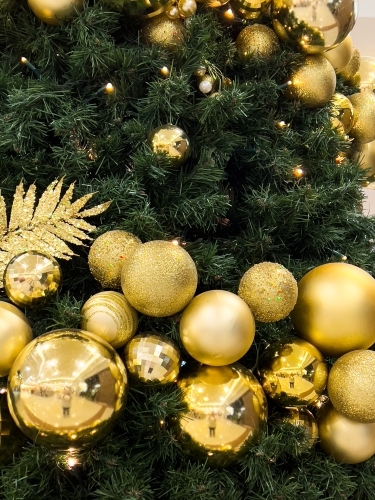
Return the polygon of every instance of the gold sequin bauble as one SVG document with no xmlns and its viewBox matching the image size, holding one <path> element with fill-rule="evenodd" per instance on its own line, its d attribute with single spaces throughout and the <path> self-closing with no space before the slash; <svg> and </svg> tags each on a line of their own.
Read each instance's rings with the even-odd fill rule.
<svg viewBox="0 0 375 500">
<path fill-rule="evenodd" d="M 272 16 L 274 24 L 277 23 L 278 35 L 280 30 L 282 38 L 288 40 L 298 49 L 303 52 L 311 54 L 317 54 L 334 47 L 343 41 L 354 27 L 357 15 L 357 0 L 341 0 L 337 2 L 330 0 L 309 0 L 305 1 L 279 0 L 272 0 Z"/>
<path fill-rule="evenodd" d="M 304 429 L 308 444 L 311 448 L 316 443 L 319 437 L 318 432 L 318 426 L 315 418 L 309 410 L 305 408 L 300 408 L 291 407 L 279 409 L 276 415 L 282 422 L 289 423 L 296 427 L 300 427 Z M 302 446 L 300 452 L 307 451 L 306 447 Z"/>
<path fill-rule="evenodd" d="M 183 43 L 185 32 L 183 21 L 179 19 L 170 19 L 167 15 L 163 14 L 147 20 L 143 23 L 141 39 L 147 45 L 155 45 L 159 47 L 171 50 L 177 50 Z"/>
<path fill-rule="evenodd" d="M 31 9 L 38 18 L 44 22 L 51 25 L 59 25 L 65 21 L 70 20 L 76 16 L 78 11 L 83 9 L 84 0 L 28 0 L 28 3 Z"/>
<path fill-rule="evenodd" d="M 265 396 L 259 383 L 250 371 L 238 363 L 227 366 L 216 367 L 203 365 L 197 366 L 192 362 L 192 366 L 183 373 L 178 383 L 183 392 L 184 401 L 188 407 L 188 413 L 179 421 L 177 430 L 180 443 L 184 452 L 194 458 L 204 460 L 211 466 L 227 466 L 246 454 L 251 446 L 259 442 L 266 427 L 267 411 L 267 404 Z"/>
<path fill-rule="evenodd" d="M 54 258 L 34 251 L 29 251 L 14 257 L 9 263 L 5 270 L 4 277 L 4 283 L 5 291 L 9 299 L 18 306 L 28 308 L 37 308 L 42 306 L 57 294 L 62 284 L 62 274 L 60 266 Z"/>
<path fill-rule="evenodd" d="M 96 294 L 88 299 L 82 308 L 81 315 L 81 328 L 97 335 L 108 342 L 115 349 L 122 347 L 135 335 L 138 323 L 138 315 L 136 311 L 126 300 L 124 296 L 120 293 L 112 291 L 107 291 Z"/>
<path fill-rule="evenodd" d="M 195 294 L 198 278 L 195 264 L 191 257 L 183 248 L 168 241 L 152 241 L 139 246 L 128 261 L 124 264 L 122 272 L 122 287 L 125 297 L 135 309 L 148 316 L 163 317 L 172 315 L 180 311 L 188 304 Z"/>
<path fill-rule="evenodd" d="M 301 339 L 294 338 L 287 341 L 279 341 L 271 344 L 265 351 L 259 363 L 259 369 L 260 381 L 267 396 L 281 406 L 305 406 L 315 401 L 324 390 L 326 386 L 328 374 L 328 368 L 321 353 L 311 344 Z"/>
<path fill-rule="evenodd" d="M 285 89 L 285 95 L 292 100 L 299 100 L 305 106 L 309 108 L 316 108 L 324 106 L 332 97 L 335 91 L 336 83 L 336 74 L 333 67 L 325 57 L 318 55 L 314 55 L 305 57 L 304 65 L 294 71 L 290 78 L 291 84 Z"/>
<path fill-rule="evenodd" d="M 332 65 L 337 73 L 339 73 L 345 69 L 349 63 L 354 53 L 354 49 L 352 39 L 350 35 L 349 35 L 338 45 L 332 49 L 325 52 L 323 54 Z"/>
<path fill-rule="evenodd" d="M 223 366 L 239 360 L 249 349 L 253 341 L 255 333 L 255 323 L 253 315 L 247 304 L 239 297 L 231 292 L 220 290 L 213 290 L 202 293 L 194 298 L 183 312 L 180 322 L 180 334 L 182 343 L 190 355 L 199 362 L 214 366 Z"/>
<path fill-rule="evenodd" d="M 271 0 L 231 0 L 231 7 L 235 12 L 238 15 L 242 18 L 247 19 L 256 19 L 267 12 L 271 2 Z"/>
<path fill-rule="evenodd" d="M 121 272 L 124 261 L 126 261 L 141 242 L 141 240 L 132 234 L 122 230 L 113 230 L 105 233 L 98 237 L 91 246 L 88 257 L 88 263 L 92 274 L 101 284 L 105 288 L 121 289 Z"/>
<path fill-rule="evenodd" d="M 362 56 L 360 63 L 359 71 L 360 81 L 360 88 L 363 89 L 369 88 L 371 91 L 375 90 L 375 57 L 367 56 Z"/>
<path fill-rule="evenodd" d="M 6 389 L 0 387 L 0 465 L 6 465 L 12 462 L 13 456 L 19 452 L 26 440 L 26 436 L 21 432 L 15 423 L 9 411 L 7 402 Z"/>
<path fill-rule="evenodd" d="M 293 308 L 297 300 L 298 291 L 297 282 L 291 273 L 283 266 L 279 264 L 268 262 L 264 262 L 251 267 L 243 276 L 239 286 L 238 295 L 247 303 L 254 315 L 255 320 L 263 322 L 271 322 L 280 320 L 286 317 Z"/>
<path fill-rule="evenodd" d="M 131 16 L 140 16 L 143 18 L 151 18 L 159 15 L 166 11 L 167 8 L 172 4 L 172 0 L 123 0 L 122 5 L 125 12 Z M 113 0 L 117 3 L 119 1 Z"/>
<path fill-rule="evenodd" d="M 350 137 L 354 138 L 358 142 L 363 144 L 364 143 L 372 142 L 375 138 L 375 94 L 371 91 L 359 92 L 348 97 L 354 108 L 354 117 L 353 126 L 350 132 Z"/>
<path fill-rule="evenodd" d="M 375 173 L 375 140 L 365 144 L 354 143 L 351 154 L 351 158 L 355 160 L 359 159 L 360 163 L 360 168 L 364 170 L 368 170 L 367 177 L 372 177 Z"/>
<path fill-rule="evenodd" d="M 179 373 L 181 354 L 176 344 L 170 339 L 164 335 L 151 332 L 146 332 L 135 336 L 125 347 L 124 354 L 125 363 L 130 376 L 143 383 L 158 384 L 165 384 L 174 382 Z"/>
<path fill-rule="evenodd" d="M 355 84 L 356 78 L 356 74 L 357 76 L 360 66 L 361 56 L 359 51 L 358 50 L 354 48 L 353 54 L 348 64 L 340 73 L 341 77 L 347 82 L 351 84 Z"/>
<path fill-rule="evenodd" d="M 353 125 L 354 116 L 354 112 L 353 107 L 350 101 L 347 97 L 340 93 L 335 93 L 332 99 L 332 115 L 331 119 L 332 127 L 336 129 L 343 134 L 347 134 L 351 129 Z"/>
<path fill-rule="evenodd" d="M 66 449 L 86 447 L 101 440 L 109 433 L 122 413 L 125 406 L 127 391 L 127 377 L 125 368 L 118 354 L 109 344 L 93 334 L 81 330 L 66 329 L 53 331 L 37 338 L 24 349 L 13 365 L 8 378 L 8 402 L 11 413 L 16 423 L 24 433 L 38 444 L 60 449 Z"/>
<path fill-rule="evenodd" d="M 23 349 L 33 338 L 31 327 L 25 315 L 15 306 L 6 302 L 0 301 L 0 377 L 7 376 L 16 358 Z"/>
<path fill-rule="evenodd" d="M 355 464 L 365 461 L 372 457 L 375 453 L 375 423 L 362 423 L 353 421 L 347 418 L 336 410 L 329 401 L 322 409 L 318 417 L 319 444 L 323 451 L 334 458 L 338 463 Z"/>
<path fill-rule="evenodd" d="M 299 292 L 296 306 L 291 314 L 292 322 L 299 336 L 316 346 L 324 355 L 336 358 L 350 351 L 357 349 L 368 349 L 375 341 L 375 280 L 365 271 L 353 265 L 344 263 L 330 263 L 316 267 L 305 275 L 298 283 Z"/>
<path fill-rule="evenodd" d="M 190 145 L 190 141 L 187 135 L 183 130 L 176 126 L 171 124 L 167 124 L 156 128 L 150 133 L 148 140 L 152 150 L 156 154 L 164 154 L 171 162 L 171 166 L 180 166 L 187 160 L 190 155 L 191 148 Z"/>
<path fill-rule="evenodd" d="M 279 41 L 274 31 L 266 26 L 258 24 L 250 25 L 241 30 L 236 39 L 235 43 L 239 56 L 244 59 L 270 58 L 277 53 L 280 49 Z"/>
</svg>

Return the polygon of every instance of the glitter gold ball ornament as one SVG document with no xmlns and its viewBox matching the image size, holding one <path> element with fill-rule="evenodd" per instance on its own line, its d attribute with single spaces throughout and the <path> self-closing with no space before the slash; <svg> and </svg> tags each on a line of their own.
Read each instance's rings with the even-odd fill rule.
<svg viewBox="0 0 375 500">
<path fill-rule="evenodd" d="M 354 84 L 360 67 L 361 57 L 360 53 L 357 48 L 356 50 L 354 47 L 353 55 L 348 64 L 340 73 L 341 77 L 345 80 L 344 81 L 351 83 L 349 84 Z"/>
<path fill-rule="evenodd" d="M 81 330 L 66 329 L 53 331 L 37 338 L 24 349 L 13 365 L 8 377 L 8 402 L 11 413 L 17 425 L 27 436 L 38 444 L 62 450 L 85 447 L 98 442 L 108 434 L 124 410 L 127 392 L 127 378 L 125 368 L 118 354 L 109 344 L 93 334 Z"/>
<path fill-rule="evenodd" d="M 180 334 L 182 343 L 189 354 L 199 362 L 214 366 L 223 366 L 239 360 L 249 349 L 253 341 L 255 333 L 255 324 L 252 312 L 245 302 L 238 296 L 230 292 L 222 290 L 211 290 L 196 296 L 189 304 L 183 312 L 180 322 Z"/>
<path fill-rule="evenodd" d="M 289 423 L 297 427 L 301 427 L 304 429 L 308 443 L 310 448 L 315 445 L 319 437 L 318 430 L 318 426 L 315 418 L 311 412 L 306 408 L 287 407 L 285 408 L 279 409 L 276 415 L 278 419 L 285 423 Z M 302 447 L 301 452 L 306 451 L 305 447 Z"/>
<path fill-rule="evenodd" d="M 360 88 L 363 89 L 369 88 L 371 91 L 375 90 L 375 57 L 366 56 L 361 57 L 359 71 L 358 71 L 360 78 Z"/>
<path fill-rule="evenodd" d="M 339 73 L 345 69 L 349 63 L 354 53 L 354 49 L 352 39 L 349 34 L 339 45 L 327 51 L 322 54 L 332 65 L 337 73 Z"/>
<path fill-rule="evenodd" d="M 107 291 L 96 294 L 88 299 L 82 308 L 81 315 L 81 328 L 97 335 L 106 341 L 113 347 L 117 349 L 125 345 L 135 334 L 138 323 L 138 315 L 134 308 L 127 302 L 124 296 L 120 293 L 112 291 Z"/>
<path fill-rule="evenodd" d="M 105 233 L 98 237 L 91 246 L 88 257 L 89 268 L 95 279 L 99 281 L 104 288 L 121 289 L 121 271 L 124 261 L 128 259 L 137 246 L 141 244 L 141 240 L 132 234 L 122 230 L 113 230 Z"/>
<path fill-rule="evenodd" d="M 132 306 L 138 311 L 149 316 L 163 317 L 172 315 L 180 311 L 188 304 L 195 294 L 198 278 L 195 264 L 189 254 L 183 248 L 168 241 L 152 241 L 139 246 L 124 265 L 122 271 L 122 287 L 125 297 Z"/>
<path fill-rule="evenodd" d="M 124 352 L 124 356 L 126 367 L 130 376 L 139 382 L 153 384 L 167 384 L 175 381 L 179 373 L 181 356 L 180 352 L 176 344 L 170 339 L 167 336 L 152 332 L 146 332 L 135 336 L 126 346 Z"/>
<path fill-rule="evenodd" d="M 6 388 L 0 386 L 0 465 L 6 465 L 12 462 L 13 456 L 19 452 L 26 440 L 26 437 L 18 428 L 10 414 L 7 402 Z"/>
<path fill-rule="evenodd" d="M 297 303 L 291 314 L 293 325 L 299 336 L 316 346 L 324 355 L 336 358 L 350 351 L 357 349 L 368 349 L 375 341 L 375 280 L 368 273 L 356 266 L 344 263 L 330 263 L 316 267 L 305 275 L 298 283 L 298 296 Z"/>
<path fill-rule="evenodd" d="M 348 97 L 354 108 L 354 117 L 353 126 L 350 132 L 350 137 L 354 138 L 358 142 L 363 144 L 364 143 L 372 142 L 375 138 L 375 94 L 371 91 L 359 92 Z"/>
<path fill-rule="evenodd" d="M 352 147 L 351 158 L 355 160 L 359 159 L 360 163 L 360 168 L 364 170 L 368 170 L 367 177 L 372 177 L 375 173 L 375 140 L 368 143 L 364 144 L 355 143 Z"/>
<path fill-rule="evenodd" d="M 83 9 L 84 0 L 28 0 L 28 3 L 31 9 L 38 18 L 44 22 L 51 25 L 59 25 L 65 21 L 70 20 L 76 16 L 78 11 Z"/>
<path fill-rule="evenodd" d="M 178 49 L 183 43 L 185 32 L 183 21 L 179 19 L 170 19 L 167 15 L 163 14 L 146 20 L 143 25 L 141 37 L 143 42 L 147 45 L 153 45 L 173 51 Z"/>
<path fill-rule="evenodd" d="M 247 26 L 243 29 L 241 31 L 237 37 L 235 43 L 239 56 L 244 59 L 256 59 L 260 57 L 266 59 L 271 57 L 278 53 L 280 49 L 279 41 L 274 31 L 266 26 L 257 24 Z"/>
<path fill-rule="evenodd" d="M 148 141 L 154 154 L 163 154 L 169 159 L 172 167 L 177 167 L 186 162 L 190 155 L 191 150 L 190 141 L 186 133 L 180 128 L 171 124 L 167 124 L 156 128 L 149 134 Z"/>
<path fill-rule="evenodd" d="M 343 134 L 347 134 L 351 129 L 353 125 L 354 116 L 354 112 L 353 107 L 350 101 L 347 97 L 340 93 L 335 93 L 332 99 L 332 115 L 331 119 L 332 127 L 338 131 Z"/>
<path fill-rule="evenodd" d="M 195 0 L 179 0 L 178 5 L 178 10 L 180 15 L 185 18 L 192 17 L 190 16 L 194 15 L 197 9 L 197 4 Z"/>
<path fill-rule="evenodd" d="M 281 406 L 305 406 L 315 401 L 324 390 L 326 386 L 328 374 L 328 368 L 321 353 L 311 344 L 301 339 L 293 338 L 288 341 L 279 341 L 271 344 L 265 351 L 259 363 L 259 372 L 261 384 L 267 396 Z"/>
<path fill-rule="evenodd" d="M 183 399 L 188 408 L 188 412 L 179 422 L 177 428 L 178 437 L 183 451 L 192 458 L 206 461 L 210 466 L 228 466 L 246 454 L 251 446 L 259 442 L 266 427 L 267 411 L 267 404 L 265 396 L 259 383 L 250 371 L 238 363 L 227 366 L 216 367 L 203 365 L 197 366 L 193 362 L 190 368 L 186 369 L 177 383 L 183 392 Z"/>
<path fill-rule="evenodd" d="M 263 322 L 271 322 L 280 320 L 286 317 L 293 308 L 297 300 L 298 290 L 297 283 L 294 277 L 285 267 L 279 264 L 268 262 L 253 265 L 242 277 L 239 287 L 238 294 L 248 305 L 254 315 L 255 320 Z"/>
<path fill-rule="evenodd" d="M 231 0 L 231 7 L 239 17 L 246 19 L 256 19 L 267 12 L 269 7 L 271 3 L 271 0 Z"/>
</svg>

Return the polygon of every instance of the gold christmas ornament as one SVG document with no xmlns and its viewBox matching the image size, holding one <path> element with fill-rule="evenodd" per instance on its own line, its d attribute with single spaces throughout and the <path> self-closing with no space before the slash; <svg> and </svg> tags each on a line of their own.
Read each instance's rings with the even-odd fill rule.
<svg viewBox="0 0 375 500">
<path fill-rule="evenodd" d="M 223 366 L 237 361 L 248 351 L 254 339 L 255 331 L 255 322 L 251 311 L 245 302 L 238 296 L 230 292 L 222 290 L 211 290 L 196 296 L 189 304 L 183 312 L 180 322 L 180 332 L 181 340 L 186 350 L 193 358 L 202 363 L 214 366 Z"/>
<path fill-rule="evenodd" d="M 236 39 L 235 43 L 239 56 L 244 59 L 253 59 L 262 58 L 266 59 L 270 58 L 279 52 L 280 46 L 278 39 L 274 31 L 266 26 L 258 24 L 255 24 L 244 27 L 239 34 Z"/>
<path fill-rule="evenodd" d="M 167 384 L 175 381 L 179 373 L 181 356 L 180 352 L 176 344 L 170 339 L 164 335 L 151 332 L 146 332 L 135 336 L 126 346 L 124 352 L 125 364 L 129 374 L 134 379 L 142 383 L 157 384 Z"/>
<path fill-rule="evenodd" d="M 292 73 L 289 79 L 291 83 L 285 90 L 286 97 L 292 100 L 299 100 L 302 104 L 308 108 L 317 108 L 323 106 L 330 101 L 335 91 L 336 83 L 336 74 L 332 66 L 325 57 L 318 55 L 314 55 L 306 57 L 303 65 Z"/>
<path fill-rule="evenodd" d="M 125 12 L 131 16 L 140 16 L 145 19 L 154 17 L 159 15 L 166 11 L 167 8 L 172 4 L 173 0 L 122 0 L 122 6 Z"/>
<path fill-rule="evenodd" d="M 178 5 L 178 10 L 181 17 L 186 18 L 190 17 L 195 14 L 195 13 L 197 9 L 197 4 L 195 0 L 179 0 Z"/>
<path fill-rule="evenodd" d="M 60 449 L 77 449 L 97 443 L 107 435 L 121 415 L 125 405 L 127 390 L 127 378 L 125 368 L 118 354 L 109 344 L 93 334 L 81 330 L 65 329 L 51 332 L 38 337 L 23 350 L 13 365 L 8 378 L 8 402 L 11 413 L 17 425 L 27 436 L 38 444 Z"/>
<path fill-rule="evenodd" d="M 7 402 L 6 388 L 0 386 L 0 465 L 6 465 L 12 462 L 15 454 L 19 453 L 26 440 L 26 437 L 18 428 L 10 414 Z"/>
<path fill-rule="evenodd" d="M 324 355 L 337 358 L 350 351 L 357 349 L 368 349 L 375 341 L 375 281 L 368 273 L 356 266 L 344 263 L 330 263 L 316 267 L 305 275 L 298 283 L 298 296 L 297 303 L 291 314 L 293 325 L 299 336 L 316 346 Z"/>
<path fill-rule="evenodd" d="M 368 170 L 367 175 L 368 178 L 375 175 L 375 140 L 365 144 L 354 143 L 351 153 L 351 158 L 355 160 L 359 159 L 360 163 L 360 168 L 364 170 Z"/>
<path fill-rule="evenodd" d="M 140 239 L 128 232 L 121 230 L 113 230 L 105 233 L 98 237 L 93 243 L 89 251 L 88 260 L 89 268 L 95 279 L 99 281 L 104 288 L 121 289 L 121 272 L 124 261 L 128 259 L 137 246 L 142 243 Z"/>
<path fill-rule="evenodd" d="M 360 67 L 361 57 L 360 52 L 356 49 L 354 48 L 353 54 L 347 66 L 340 72 L 340 76 L 347 82 L 353 85 L 356 83 L 357 76 L 358 74 L 358 79 L 360 79 L 358 72 Z"/>
<path fill-rule="evenodd" d="M 218 81 L 214 79 L 211 75 L 207 74 L 204 75 L 198 78 L 198 87 L 201 92 L 205 94 L 208 94 L 217 89 L 217 85 Z"/>
<path fill-rule="evenodd" d="M 318 426 L 315 418 L 311 412 L 306 408 L 302 408 L 289 407 L 285 408 L 279 409 L 276 415 L 282 422 L 291 424 L 297 427 L 301 427 L 304 429 L 308 443 L 310 448 L 315 445 L 319 437 L 318 430 Z M 307 451 L 305 447 L 302 447 L 301 452 Z"/>
<path fill-rule="evenodd" d="M 331 63 L 337 73 L 339 73 L 345 69 L 349 63 L 353 55 L 354 51 L 353 43 L 350 34 L 338 45 L 332 49 L 322 53 L 327 60 Z"/>
<path fill-rule="evenodd" d="M 354 117 L 353 126 L 350 132 L 350 137 L 354 138 L 358 142 L 363 144 L 364 143 L 372 142 L 375 138 L 375 94 L 370 90 L 354 94 L 348 97 L 354 108 Z"/>
<path fill-rule="evenodd" d="M 64 21 L 73 19 L 79 11 L 83 10 L 84 0 L 28 0 L 28 3 L 31 9 L 39 19 L 48 24 L 57 26 L 63 23 Z"/>
<path fill-rule="evenodd" d="M 375 90 L 375 57 L 367 56 L 362 56 L 360 63 L 359 71 L 360 81 L 360 89 L 370 89 L 371 91 Z"/>
<path fill-rule="evenodd" d="M 213 466 L 228 466 L 246 454 L 251 446 L 259 442 L 266 428 L 267 410 L 267 404 L 265 396 L 259 383 L 249 370 L 238 363 L 232 365 L 217 367 L 201 365 L 197 367 L 193 362 L 193 366 L 182 375 L 178 383 L 183 392 L 184 401 L 188 408 L 188 413 L 179 420 L 177 427 L 178 436 L 183 452 L 195 459 L 201 459 Z"/>
<path fill-rule="evenodd" d="M 164 155 L 170 160 L 171 167 L 177 167 L 186 162 L 190 155 L 191 150 L 190 141 L 186 133 L 180 128 L 171 124 L 167 124 L 156 128 L 149 134 L 148 141 L 154 153 Z"/>
<path fill-rule="evenodd" d="M 279 264 L 268 262 L 253 265 L 242 277 L 239 287 L 238 294 L 248 305 L 254 315 L 255 320 L 263 322 L 271 322 L 280 320 L 286 317 L 294 307 L 297 300 L 298 291 L 297 282 L 291 273 L 283 266 Z"/>
<path fill-rule="evenodd" d="M 168 241 L 152 241 L 139 246 L 128 260 L 124 263 L 121 282 L 124 295 L 130 304 L 138 311 L 149 316 L 163 317 L 172 315 L 180 311 L 188 304 L 195 294 L 198 278 L 195 263 L 187 252 L 180 246 Z"/>
<path fill-rule="evenodd" d="M 326 386 L 328 374 L 328 368 L 321 353 L 311 344 L 301 339 L 294 338 L 287 341 L 279 341 L 271 344 L 265 351 L 259 363 L 259 373 L 261 385 L 267 396 L 280 405 L 289 407 L 298 406 L 305 406 L 315 401 L 324 390 Z"/>
<path fill-rule="evenodd" d="M 353 107 L 350 101 L 347 97 L 340 93 L 335 93 L 332 99 L 332 115 L 331 119 L 332 127 L 337 130 L 344 135 L 348 133 L 351 129 L 353 125 L 354 116 L 354 112 Z"/>
<path fill-rule="evenodd" d="M 137 329 L 138 321 L 138 315 L 134 308 L 127 302 L 124 296 L 120 293 L 112 291 L 107 291 L 98 293 L 89 298 L 82 307 L 81 316 L 81 328 L 97 335 L 109 343 L 113 348 L 117 349 L 123 346 L 134 336 Z"/>
<path fill-rule="evenodd" d="M 180 15 L 177 5 L 173 4 L 169 6 L 165 12 L 168 18 L 173 19 L 177 19 L 181 16 Z"/>
<path fill-rule="evenodd" d="M 153 45 L 173 51 L 178 49 L 182 44 L 184 40 L 185 32 L 183 21 L 179 19 L 170 19 L 166 14 L 162 14 L 155 17 L 153 17 L 145 21 L 143 25 L 141 37 L 143 42 L 147 45 Z"/>
<path fill-rule="evenodd" d="M 261 16 L 267 12 L 271 3 L 271 0 L 231 0 L 231 7 L 238 16 L 245 19 L 256 19 Z"/>
</svg>

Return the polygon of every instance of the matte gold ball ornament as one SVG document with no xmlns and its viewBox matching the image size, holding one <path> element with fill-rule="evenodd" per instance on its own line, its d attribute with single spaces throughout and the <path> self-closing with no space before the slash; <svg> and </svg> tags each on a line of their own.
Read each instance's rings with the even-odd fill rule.
<svg viewBox="0 0 375 500">
<path fill-rule="evenodd" d="M 301 446 L 300 452 L 306 451 L 315 445 L 319 438 L 317 421 L 311 412 L 307 408 L 301 407 L 289 407 L 285 408 L 280 408 L 276 414 L 276 418 L 284 423 L 288 423 L 296 427 L 303 428 L 305 433 L 307 442 L 307 446 Z"/>
<path fill-rule="evenodd" d="M 235 44 L 240 58 L 245 59 L 255 59 L 260 58 L 269 59 L 280 51 L 280 46 L 279 41 L 274 31 L 266 26 L 258 24 L 255 24 L 244 27 L 236 38 Z"/>
<path fill-rule="evenodd" d="M 353 43 L 350 34 L 338 45 L 332 49 L 322 53 L 327 60 L 331 63 L 337 73 L 339 73 L 345 69 L 349 63 L 353 55 L 354 51 Z"/>
<path fill-rule="evenodd" d="M 375 90 L 375 57 L 369 56 L 361 56 L 360 66 L 358 71 L 360 78 L 360 89 L 370 89 L 371 91 Z"/>
<path fill-rule="evenodd" d="M 83 10 L 84 0 L 28 0 L 28 3 L 31 9 L 39 19 L 48 24 L 57 26 L 63 23 L 64 21 L 73 19 L 79 11 Z"/>
<path fill-rule="evenodd" d="M 141 36 L 142 41 L 147 45 L 152 45 L 172 51 L 178 50 L 178 49 L 183 43 L 185 35 L 185 28 L 182 20 L 169 18 L 165 13 L 146 20 L 143 25 Z"/>
<path fill-rule="evenodd" d="M 253 20 L 258 18 L 267 12 L 271 3 L 271 0 L 231 0 L 231 7 L 238 16 L 245 19 L 251 19 Z"/>
<path fill-rule="evenodd" d="M 372 142 L 375 138 L 375 96 L 373 92 L 369 90 L 357 93 L 348 97 L 353 106 L 354 114 L 353 128 L 350 131 L 350 137 L 354 138 L 358 142 L 363 144 L 364 143 Z"/>
<path fill-rule="evenodd" d="M 340 76 L 347 82 L 352 85 L 360 84 L 360 78 L 358 72 L 360 67 L 361 61 L 361 56 L 359 50 L 354 48 L 353 54 L 347 66 L 340 72 Z"/>
<path fill-rule="evenodd" d="M 332 99 L 332 117 L 331 119 L 332 127 L 338 130 L 343 135 L 347 134 L 351 129 L 353 125 L 354 117 L 354 110 L 350 100 L 347 97 L 340 93 L 335 93 Z"/>
<path fill-rule="evenodd" d="M 154 153 L 164 155 L 170 160 L 171 167 L 178 167 L 187 161 L 190 155 L 191 149 L 189 137 L 187 135 L 181 128 L 171 124 L 167 124 L 158 127 L 149 133 L 148 141 Z"/>
</svg>

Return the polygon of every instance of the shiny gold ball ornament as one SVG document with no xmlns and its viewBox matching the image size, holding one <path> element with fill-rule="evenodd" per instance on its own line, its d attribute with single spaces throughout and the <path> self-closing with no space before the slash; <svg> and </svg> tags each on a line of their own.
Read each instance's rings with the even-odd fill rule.
<svg viewBox="0 0 375 500">
<path fill-rule="evenodd" d="M 280 49 L 279 41 L 274 31 L 266 26 L 258 24 L 255 24 L 244 27 L 238 35 L 235 42 L 238 54 L 243 59 L 254 59 L 261 58 L 268 59 L 278 53 Z"/>
<path fill-rule="evenodd" d="M 185 35 L 185 28 L 182 20 L 169 18 L 165 13 L 146 20 L 143 25 L 141 36 L 142 41 L 147 45 L 155 45 L 155 46 L 173 51 L 177 50 L 183 43 Z"/>
<path fill-rule="evenodd" d="M 335 93 L 332 99 L 332 116 L 331 118 L 332 128 L 337 129 L 340 133 L 344 135 L 348 133 L 351 129 L 353 125 L 354 115 L 354 110 L 352 105 L 350 101 L 347 97 L 340 93 Z"/>
<path fill-rule="evenodd" d="M 306 108 L 317 108 L 323 106 L 330 101 L 335 91 L 336 83 L 336 74 L 332 66 L 326 58 L 320 55 L 312 55 L 305 58 L 304 64 L 293 72 L 289 79 L 291 83 L 285 90 L 286 97 L 291 100 L 299 100 Z"/>
<path fill-rule="evenodd" d="M 358 142 L 363 144 L 364 143 L 372 142 L 375 138 L 375 95 L 372 91 L 368 90 L 366 91 L 357 93 L 350 96 L 349 97 L 354 109 L 354 117 L 353 126 L 350 132 L 350 137 L 354 138 Z"/>
<path fill-rule="evenodd" d="M 349 63 L 353 55 L 354 50 L 352 39 L 350 35 L 349 35 L 337 46 L 321 54 L 331 63 L 337 73 L 339 73 L 345 69 Z"/>
<path fill-rule="evenodd" d="M 175 381 L 179 373 L 180 367 L 181 355 L 179 349 L 175 343 L 170 339 L 167 336 L 152 332 L 146 332 L 135 336 L 126 346 L 124 352 L 124 356 L 126 367 L 130 376 L 139 382 L 151 384 L 167 384 Z"/>
<path fill-rule="evenodd" d="M 171 124 L 167 124 L 156 128 L 149 133 L 148 141 L 154 153 L 164 155 L 170 160 L 171 167 L 178 167 L 187 161 L 190 155 L 191 149 L 189 137 L 187 135 L 181 128 Z"/>
<path fill-rule="evenodd" d="M 298 283 L 298 297 L 296 305 L 291 314 L 293 325 L 299 336 L 316 346 L 324 355 L 336 358 L 350 351 L 357 349 L 368 349 L 375 341 L 375 280 L 365 271 L 353 265 L 344 263 L 329 263 L 317 267 L 306 274 Z"/>
<path fill-rule="evenodd" d="M 233 293 L 222 290 L 210 290 L 195 297 L 184 310 L 180 322 L 180 334 L 181 340 L 186 350 L 193 358 L 202 363 L 214 366 L 223 366 L 239 360 L 249 349 L 253 341 L 255 333 L 255 323 L 253 315 L 246 302 Z"/>
<path fill-rule="evenodd" d="M 271 3 L 271 0 L 231 0 L 231 7 L 236 14 L 240 17 L 246 19 L 251 19 L 253 20 L 258 18 L 267 12 Z"/>
<path fill-rule="evenodd" d="M 340 73 L 341 77 L 347 82 L 353 85 L 355 84 L 357 79 L 357 74 L 360 80 L 358 73 L 360 66 L 361 60 L 361 56 L 359 50 L 354 48 L 353 54 L 348 64 Z"/>
<path fill-rule="evenodd" d="M 131 233 L 121 230 L 113 230 L 100 235 L 93 243 L 90 249 L 88 257 L 88 262 L 90 270 L 95 279 L 99 281 L 103 288 L 121 289 L 121 272 L 123 264 L 130 256 L 137 246 L 141 244 L 141 240 Z"/>
<path fill-rule="evenodd" d="M 21 451 L 22 446 L 26 441 L 26 437 L 19 429 L 15 423 L 9 411 L 7 400 L 6 388 L 0 386 L 0 465 L 7 465 L 13 461 L 13 456 Z"/>
<path fill-rule="evenodd" d="M 263 322 L 271 322 L 280 320 L 286 317 L 294 307 L 297 300 L 298 291 L 297 282 L 291 273 L 283 266 L 276 263 L 265 262 L 252 266 L 243 276 L 239 286 L 238 295 L 247 303 L 255 317 L 255 320 Z"/>
<path fill-rule="evenodd" d="M 53 331 L 37 338 L 24 349 L 13 365 L 8 377 L 8 402 L 11 413 L 17 425 L 27 436 L 38 444 L 63 450 L 86 447 L 103 439 L 111 430 L 124 410 L 127 392 L 127 377 L 125 368 L 118 354 L 109 344 L 93 334 L 81 330 L 66 329 Z"/>
<path fill-rule="evenodd" d="M 179 0 L 178 5 L 178 10 L 181 17 L 186 18 L 190 17 L 195 14 L 195 13 L 197 9 L 197 4 L 195 0 Z"/>
<path fill-rule="evenodd" d="M 77 14 L 77 12 L 83 10 L 84 0 L 28 0 L 28 3 L 31 9 L 39 19 L 48 24 L 57 26 L 63 23 L 64 21 L 73 19 Z"/>
<path fill-rule="evenodd" d="M 188 408 L 187 414 L 182 417 L 177 426 L 177 433 L 183 452 L 195 459 L 201 459 L 213 466 L 228 466 L 246 454 L 251 446 L 259 442 L 266 428 L 267 410 L 267 404 L 265 396 L 259 383 L 250 371 L 238 363 L 227 366 L 216 367 L 203 365 L 197 366 L 193 362 L 191 367 L 181 374 L 178 384 L 183 393 L 183 399 Z"/>
<path fill-rule="evenodd" d="M 360 82 L 360 89 L 370 89 L 371 91 L 375 90 L 375 57 L 366 56 L 361 57 L 359 70 Z"/>
<path fill-rule="evenodd" d="M 289 407 L 285 408 L 280 408 L 275 416 L 284 423 L 288 423 L 297 427 L 303 428 L 305 433 L 308 444 L 310 448 L 315 445 L 319 437 L 317 421 L 311 412 L 307 408 L 301 407 Z M 300 452 L 307 451 L 305 447 L 301 447 Z"/>
<path fill-rule="evenodd" d="M 195 294 L 198 278 L 195 263 L 187 252 L 180 246 L 168 241 L 151 241 L 138 247 L 123 267 L 121 280 L 123 292 L 128 302 L 138 311 L 149 316 L 160 317 L 170 316 L 180 311 L 188 304 Z"/>
</svg>

